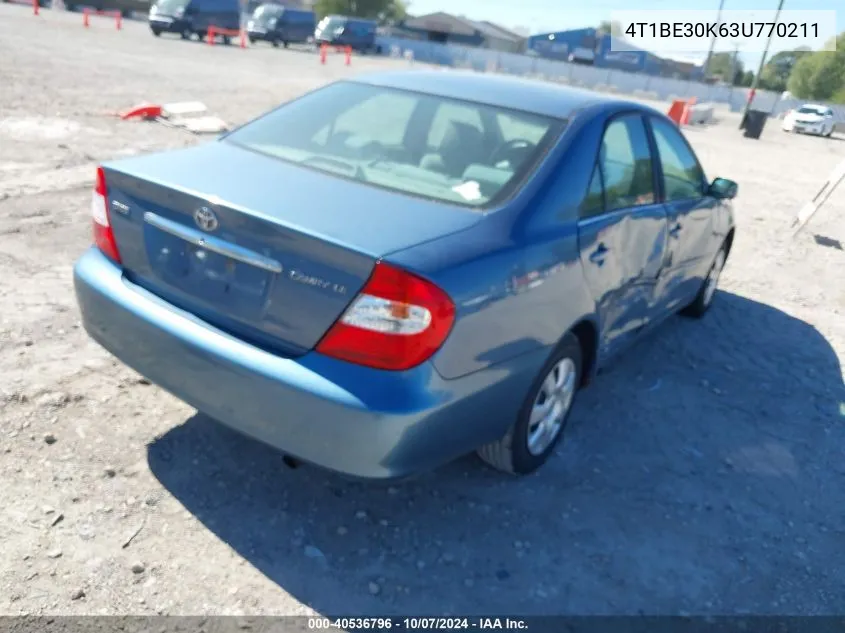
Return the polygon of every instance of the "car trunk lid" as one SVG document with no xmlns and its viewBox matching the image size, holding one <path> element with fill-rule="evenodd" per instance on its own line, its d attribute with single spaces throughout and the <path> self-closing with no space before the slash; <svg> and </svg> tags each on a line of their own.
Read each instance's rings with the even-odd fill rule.
<svg viewBox="0 0 845 633">
<path fill-rule="evenodd" d="M 222 141 L 192 148 L 104 165 L 114 234 L 127 278 L 176 306 L 240 338 L 289 356 L 312 349 L 366 283 L 376 261 L 382 256 L 472 226 L 481 216 L 470 211 L 409 197 L 286 163 Z"/>
</svg>

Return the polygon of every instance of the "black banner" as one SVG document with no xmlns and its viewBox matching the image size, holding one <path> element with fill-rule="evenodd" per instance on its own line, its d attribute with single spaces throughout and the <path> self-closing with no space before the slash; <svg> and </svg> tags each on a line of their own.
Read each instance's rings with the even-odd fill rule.
<svg viewBox="0 0 845 633">
<path fill-rule="evenodd" d="M 845 633 L 845 616 L 724 616 L 706 617 L 638 616 L 528 616 L 332 616 L 309 616 L 202 617 L 174 616 L 36 616 L 0 617 L 0 633 L 304 633 L 310 631 L 367 631 L 380 632 L 431 631 L 502 631 L 543 633 Z"/>
</svg>

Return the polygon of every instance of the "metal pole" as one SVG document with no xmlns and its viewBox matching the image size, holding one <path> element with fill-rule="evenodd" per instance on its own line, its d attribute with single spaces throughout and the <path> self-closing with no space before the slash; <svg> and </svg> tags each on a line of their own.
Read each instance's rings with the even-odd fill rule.
<svg viewBox="0 0 845 633">
<path fill-rule="evenodd" d="M 716 40 L 716 35 L 714 35 L 711 40 L 710 46 L 704 65 L 703 72 L 705 80 L 709 75 L 709 68 L 711 60 L 715 46 Z M 721 16 L 724 5 L 725 0 L 720 0 L 719 8 L 717 13 L 717 17 L 716 21 L 717 25 L 721 24 Z"/>
<path fill-rule="evenodd" d="M 760 77 L 766 61 L 771 42 L 774 32 L 769 37 L 760 62 L 757 73 L 753 79 L 750 94 L 750 98 L 746 100 L 745 108 L 743 114 L 740 125 L 740 129 L 742 129 L 745 118 L 750 108 L 759 83 Z M 775 26 L 777 23 L 785 0 L 779 0 L 778 8 L 777 9 L 774 20 Z"/>
</svg>

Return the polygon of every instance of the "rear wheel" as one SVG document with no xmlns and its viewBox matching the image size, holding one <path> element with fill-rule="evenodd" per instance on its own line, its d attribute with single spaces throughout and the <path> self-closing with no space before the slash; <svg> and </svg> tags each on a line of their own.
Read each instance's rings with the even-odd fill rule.
<svg viewBox="0 0 845 633">
<path fill-rule="evenodd" d="M 223 36 L 222 40 L 223 44 L 227 46 L 231 44 L 231 38 L 228 36 Z"/>
<path fill-rule="evenodd" d="M 180 34 L 181 39 L 186 40 L 191 40 L 193 36 L 193 33 L 189 30 L 185 29 L 187 30 L 182 31 Z"/>
<path fill-rule="evenodd" d="M 161 34 L 161 30 L 157 28 L 152 28 L 151 31 L 152 32 L 154 36 L 159 37 Z"/>
<path fill-rule="evenodd" d="M 284 41 L 283 43 L 283 47 L 287 49 L 289 47 L 289 43 L 288 41 Z"/>
<path fill-rule="evenodd" d="M 567 333 L 552 356 L 539 373 L 526 398 L 517 420 L 502 439 L 477 449 L 479 456 L 494 468 L 513 474 L 527 474 L 533 472 L 547 461 L 563 433 L 577 391 L 581 383 L 582 367 L 582 353 L 580 343 L 573 333 Z"/>
<path fill-rule="evenodd" d="M 277 48 L 279 45 L 279 43 L 277 39 L 276 38 L 272 38 L 270 41 L 272 46 Z"/>
<path fill-rule="evenodd" d="M 697 318 L 702 317 L 708 310 L 711 306 L 716 293 L 720 276 L 726 260 L 727 252 L 726 246 L 724 244 L 720 249 L 715 258 L 698 294 L 693 302 L 681 311 L 681 315 Z"/>
</svg>

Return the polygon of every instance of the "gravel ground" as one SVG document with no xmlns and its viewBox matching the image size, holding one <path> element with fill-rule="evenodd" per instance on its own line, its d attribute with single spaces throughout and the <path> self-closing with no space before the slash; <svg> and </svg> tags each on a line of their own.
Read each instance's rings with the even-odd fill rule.
<svg viewBox="0 0 845 633">
<path fill-rule="evenodd" d="M 89 195 L 98 160 L 197 142 L 194 137 L 154 124 L 121 122 L 108 114 L 142 101 L 204 100 L 213 112 L 236 124 L 328 80 L 392 62 L 355 58 L 349 69 L 337 57 L 320 67 L 314 54 L 261 47 L 245 51 L 152 37 L 143 23 L 126 22 L 121 33 L 101 18 L 84 30 L 80 15 L 0 5 L 0 497 L 0 612 L 7 614 L 130 614 L 463 613 L 576 614 L 688 613 L 835 614 L 844 612 L 845 404 L 841 364 L 845 343 L 843 187 L 801 236 L 791 240 L 788 224 L 845 154 L 845 141 L 787 135 L 771 125 L 759 142 L 741 138 L 735 116 L 725 115 L 717 126 L 688 132 L 710 175 L 730 176 L 740 183 L 737 238 L 716 305 L 703 322 L 673 319 L 656 335 L 640 343 L 581 396 L 559 455 L 535 476 L 514 480 L 485 469 L 473 456 L 400 485 L 362 484 L 309 467 L 289 469 L 277 453 L 218 426 L 144 380 L 89 341 L 80 327 L 71 282 L 71 264 L 90 242 Z"/>
</svg>

